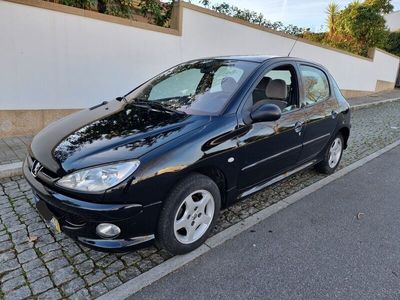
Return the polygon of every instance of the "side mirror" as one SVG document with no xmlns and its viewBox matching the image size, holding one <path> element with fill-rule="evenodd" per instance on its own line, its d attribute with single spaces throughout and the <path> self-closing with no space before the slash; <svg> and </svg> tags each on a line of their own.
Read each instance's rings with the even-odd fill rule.
<svg viewBox="0 0 400 300">
<path fill-rule="evenodd" d="M 268 103 L 257 106 L 257 104 L 254 106 L 250 115 L 251 119 L 255 122 L 265 122 L 278 120 L 281 116 L 281 110 L 278 106 L 274 104 L 269 104 Z"/>
</svg>

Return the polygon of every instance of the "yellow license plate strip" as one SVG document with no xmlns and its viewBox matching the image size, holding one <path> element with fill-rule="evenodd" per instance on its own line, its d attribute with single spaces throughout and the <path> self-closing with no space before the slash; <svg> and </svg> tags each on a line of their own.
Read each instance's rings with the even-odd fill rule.
<svg viewBox="0 0 400 300">
<path fill-rule="evenodd" d="M 49 222 L 50 227 L 52 227 L 56 233 L 60 233 L 61 231 L 61 227 L 58 220 L 54 217 L 52 217 L 52 218 Z"/>
</svg>

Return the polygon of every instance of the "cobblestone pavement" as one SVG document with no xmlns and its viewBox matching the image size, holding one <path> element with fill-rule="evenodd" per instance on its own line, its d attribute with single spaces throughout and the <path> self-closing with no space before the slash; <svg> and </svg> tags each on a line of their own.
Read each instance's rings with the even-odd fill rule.
<svg viewBox="0 0 400 300">
<path fill-rule="evenodd" d="M 30 143 L 33 137 L 31 136 L 27 136 L 25 137 L 20 137 L 0 138 L 0 165 L 3 165 L 17 162 L 25 160 L 26 150 Z M 352 98 L 348 99 L 349 105 L 354 105 L 365 104 L 378 101 L 382 101 L 388 99 L 400 98 L 400 89 L 393 89 L 395 90 L 385 91 L 381 92 L 372 94 L 368 96 Z"/>
<path fill-rule="evenodd" d="M 46 227 L 32 205 L 32 194 L 28 185 L 22 177 L 0 179 L 0 281 L 1 285 L 0 298 L 11 299 L 21 299 L 27 297 L 42 299 L 56 299 L 60 298 L 83 299 L 95 298 L 148 270 L 171 257 L 168 253 L 153 246 L 130 253 L 120 254 L 107 254 L 88 249 L 77 244 L 63 234 L 55 235 Z M 344 155 L 341 165 L 343 167 L 382 148 L 400 138 L 400 102 L 395 102 L 353 112 L 353 127 L 349 146 Z M 319 180 L 324 177 L 309 169 L 277 184 L 262 192 L 223 211 L 214 232 L 218 232 L 232 225 L 266 207 Z"/>
</svg>

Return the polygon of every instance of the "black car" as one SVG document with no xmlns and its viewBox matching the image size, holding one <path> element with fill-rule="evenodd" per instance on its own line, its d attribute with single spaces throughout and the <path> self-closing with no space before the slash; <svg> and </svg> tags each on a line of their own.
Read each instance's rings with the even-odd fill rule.
<svg viewBox="0 0 400 300">
<path fill-rule="evenodd" d="M 62 231 L 82 244 L 101 250 L 121 251 L 155 241 L 174 255 L 191 251 L 203 243 L 214 226 L 221 209 L 303 169 L 314 166 L 320 171 L 328 174 L 334 172 L 347 145 L 350 131 L 350 109 L 333 78 L 323 66 L 305 60 L 287 57 L 247 56 L 231 56 L 195 60 L 175 66 L 138 87 L 124 96 L 78 112 L 52 124 L 40 132 L 33 140 L 23 168 L 25 176 L 33 189 L 38 210 L 46 221 L 57 231 Z"/>
</svg>

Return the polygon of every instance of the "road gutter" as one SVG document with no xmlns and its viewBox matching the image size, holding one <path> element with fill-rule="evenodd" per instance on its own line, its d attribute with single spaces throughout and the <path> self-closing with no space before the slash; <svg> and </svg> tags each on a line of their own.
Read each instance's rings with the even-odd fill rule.
<svg viewBox="0 0 400 300">
<path fill-rule="evenodd" d="M 231 239 L 274 214 L 304 198 L 308 195 L 320 189 L 335 180 L 342 177 L 347 174 L 396 147 L 400 145 L 400 140 L 399 140 L 375 152 L 323 179 L 262 210 L 232 226 L 211 237 L 199 248 L 187 254 L 173 257 L 150 270 L 130 280 L 102 296 L 98 298 L 99 300 L 118 299 L 125 299 L 167 275 L 175 271 L 214 248 Z"/>
</svg>

